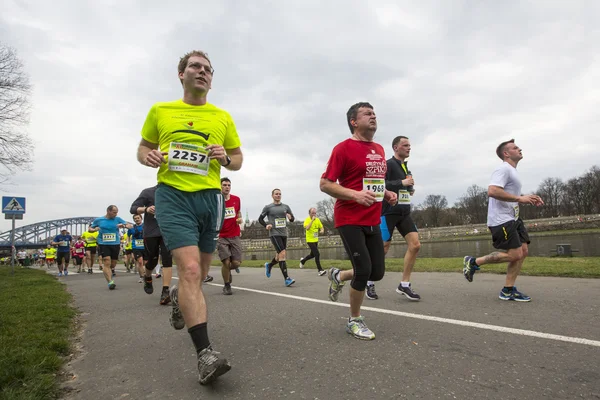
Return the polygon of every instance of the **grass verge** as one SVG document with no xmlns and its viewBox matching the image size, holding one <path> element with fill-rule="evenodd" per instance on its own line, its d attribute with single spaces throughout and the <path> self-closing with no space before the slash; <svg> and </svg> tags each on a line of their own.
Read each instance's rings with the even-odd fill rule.
<svg viewBox="0 0 600 400">
<path fill-rule="evenodd" d="M 520 275 L 539 276 L 592 278 L 600 278 L 600 257 L 574 257 L 570 258 L 554 257 L 528 257 L 525 261 Z M 416 272 L 462 272 L 463 258 L 417 258 L 414 270 Z M 343 269 L 351 269 L 350 260 L 320 260 L 323 268 L 337 267 Z M 386 271 L 399 272 L 403 271 L 403 258 L 386 258 Z M 502 264 L 490 264 L 482 266 L 480 272 L 502 274 L 506 273 L 506 263 Z M 245 260 L 241 265 L 245 267 L 264 267 L 264 263 L 271 260 Z M 299 260 L 289 260 L 286 268 L 298 268 Z M 307 263 L 307 268 L 316 268 L 313 259 Z M 218 260 L 213 260 L 212 265 L 216 266 L 220 265 Z"/>
<path fill-rule="evenodd" d="M 14 276 L 10 276 L 10 267 L 0 267 L 0 399 L 50 399 L 58 397 L 59 389 L 57 376 L 63 364 L 64 356 L 69 355 L 70 347 L 69 338 L 72 332 L 73 320 L 77 312 L 70 306 L 71 296 L 55 278 L 39 270 L 16 268 Z"/>
</svg>

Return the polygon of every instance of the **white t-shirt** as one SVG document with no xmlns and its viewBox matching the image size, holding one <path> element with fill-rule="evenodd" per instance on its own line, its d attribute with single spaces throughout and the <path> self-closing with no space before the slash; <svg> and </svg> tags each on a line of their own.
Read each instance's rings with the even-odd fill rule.
<svg viewBox="0 0 600 400">
<path fill-rule="evenodd" d="M 509 202 L 499 200 L 489 197 L 487 224 L 490 227 L 498 226 L 510 221 L 518 219 L 519 215 L 519 206 L 518 202 Z M 489 186 L 497 186 L 503 188 L 506 192 L 517 196 L 521 195 L 521 185 L 516 168 L 505 161 L 493 172 Z"/>
<path fill-rule="evenodd" d="M 17 258 L 22 259 L 28 258 L 27 257 L 27 253 L 24 251 L 19 251 L 17 254 Z"/>
</svg>

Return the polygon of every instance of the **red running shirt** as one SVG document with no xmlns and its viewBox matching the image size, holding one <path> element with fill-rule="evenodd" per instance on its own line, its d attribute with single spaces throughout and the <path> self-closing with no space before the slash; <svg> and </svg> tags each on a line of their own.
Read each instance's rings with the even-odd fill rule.
<svg viewBox="0 0 600 400">
<path fill-rule="evenodd" d="M 378 143 L 348 139 L 335 146 L 333 150 L 322 178 L 335 182 L 346 188 L 359 191 L 376 184 L 381 198 L 385 187 L 384 181 L 387 169 L 384 149 Z M 381 224 L 381 216 L 382 202 L 378 201 L 368 207 L 361 205 L 354 201 L 337 199 L 334 208 L 334 214 L 335 228 L 347 225 L 374 226 Z"/>
<path fill-rule="evenodd" d="M 239 224 L 237 222 L 237 217 L 241 209 L 241 201 L 239 197 L 230 194 L 230 199 L 225 202 L 225 218 L 221 229 L 218 237 L 229 238 L 233 237 L 240 236 L 241 233 Z"/>
</svg>

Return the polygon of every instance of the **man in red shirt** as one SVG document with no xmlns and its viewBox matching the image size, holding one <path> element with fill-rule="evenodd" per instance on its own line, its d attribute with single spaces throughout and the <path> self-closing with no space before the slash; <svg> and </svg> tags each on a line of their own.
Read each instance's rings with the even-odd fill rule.
<svg viewBox="0 0 600 400">
<path fill-rule="evenodd" d="M 337 199 L 334 208 L 334 220 L 353 268 L 343 271 L 332 267 L 327 274 L 330 281 L 329 292 L 329 300 L 336 301 L 346 281 L 350 280 L 350 308 L 351 314 L 346 327 L 348 333 L 359 339 L 368 340 L 374 339 L 375 335 L 366 325 L 360 312 L 367 281 L 377 281 L 383 278 L 385 270 L 384 251 L 380 227 L 380 218 L 383 199 L 393 206 L 397 201 L 397 194 L 385 189 L 385 178 L 387 167 L 385 153 L 381 145 L 372 141 L 377 129 L 377 119 L 371 104 L 364 102 L 352 105 L 347 113 L 347 120 L 352 136 L 335 146 L 332 152 L 325 171 L 320 180 L 320 187 L 322 191 Z"/>
<path fill-rule="evenodd" d="M 225 201 L 225 215 L 223 224 L 219 234 L 218 245 L 218 254 L 222 264 L 222 276 L 225 284 L 223 290 L 223 295 L 232 295 L 231 285 L 232 279 L 231 270 L 238 272 L 242 259 L 241 233 L 240 226 L 243 221 L 241 211 L 241 201 L 239 197 L 230 194 L 231 188 L 231 181 L 226 177 L 221 179 L 222 194 Z"/>
</svg>

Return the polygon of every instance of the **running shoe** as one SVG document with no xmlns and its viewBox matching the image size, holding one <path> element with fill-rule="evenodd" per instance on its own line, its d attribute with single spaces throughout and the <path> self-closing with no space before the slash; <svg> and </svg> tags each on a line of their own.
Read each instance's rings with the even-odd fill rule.
<svg viewBox="0 0 600 400">
<path fill-rule="evenodd" d="M 371 300 L 377 300 L 378 298 L 378 296 L 375 289 L 375 285 L 367 285 L 365 293 L 367 298 Z"/>
<path fill-rule="evenodd" d="M 318 276 L 322 276 L 326 274 L 327 272 L 325 270 L 321 270 L 319 271 L 318 272 Z"/>
<path fill-rule="evenodd" d="M 146 293 L 148 294 L 152 294 L 153 292 L 152 276 L 149 277 L 145 277 L 144 280 L 144 284 L 143 288 Z"/>
<path fill-rule="evenodd" d="M 231 286 L 229 285 L 225 285 L 223 288 L 223 294 L 226 295 L 232 295 L 232 293 Z"/>
<path fill-rule="evenodd" d="M 62 277 L 63 276 L 62 272 L 59 272 L 58 275 L 58 277 Z"/>
<path fill-rule="evenodd" d="M 350 334 L 356 338 L 363 340 L 371 340 L 375 339 L 375 335 L 366 325 L 362 316 L 358 317 L 349 319 L 346 327 L 346 331 Z"/>
<path fill-rule="evenodd" d="M 66 268 L 64 271 L 64 275 L 67 276 L 68 275 L 68 271 Z"/>
<path fill-rule="evenodd" d="M 501 291 L 498 299 L 510 301 L 527 302 L 531 301 L 531 297 L 517 290 L 516 285 L 512 290 L 511 292 L 505 292 L 504 288 Z"/>
<path fill-rule="evenodd" d="M 236 269 L 235 267 L 235 272 L 239 274 L 240 272 L 240 270 L 238 266 Z"/>
<path fill-rule="evenodd" d="M 139 276 L 138 283 L 144 283 L 144 280 L 141 276 L 140 278 Z"/>
<path fill-rule="evenodd" d="M 171 299 L 169 295 L 169 291 L 164 289 L 163 289 L 159 303 L 161 305 L 168 305 L 171 301 Z"/>
<path fill-rule="evenodd" d="M 206 278 L 204 278 L 203 282 L 205 283 L 213 281 L 214 278 L 212 276 L 208 275 L 207 274 Z"/>
<path fill-rule="evenodd" d="M 93 274 L 93 270 L 90 268 L 88 268 L 88 274 Z"/>
<path fill-rule="evenodd" d="M 295 283 L 295 280 L 290 277 L 286 278 L 285 279 L 285 286 L 289 287 L 290 286 Z"/>
<path fill-rule="evenodd" d="M 338 297 L 342 290 L 345 283 L 344 281 L 339 281 L 335 276 L 341 271 L 338 269 L 333 267 L 328 270 L 328 278 L 330 282 L 329 289 L 329 300 L 336 302 L 338 299 Z"/>
<path fill-rule="evenodd" d="M 410 283 L 408 287 L 404 287 L 400 284 L 396 290 L 396 292 L 405 296 L 410 300 L 413 301 L 418 301 L 422 298 L 417 293 L 413 292 Z"/>
<path fill-rule="evenodd" d="M 212 346 L 209 347 L 201 351 L 198 355 L 198 359 L 199 383 L 203 385 L 211 383 L 218 377 L 224 374 L 230 370 L 231 366 L 228 361 L 217 352 L 212 349 Z"/>
<path fill-rule="evenodd" d="M 304 258 L 301 258 L 299 264 L 299 268 L 302 269 L 304 268 Z"/>
<path fill-rule="evenodd" d="M 116 284 L 114 283 L 115 282 L 111 280 L 108 284 L 108 288 L 111 290 L 114 290 L 116 288 Z"/>
<path fill-rule="evenodd" d="M 172 327 L 177 330 L 182 330 L 185 326 L 185 322 L 178 303 L 178 288 L 176 285 L 170 288 L 169 295 L 172 302 L 172 309 L 170 314 L 169 321 Z"/>
<path fill-rule="evenodd" d="M 473 276 L 477 270 L 480 270 L 479 265 L 478 267 L 475 263 L 475 258 L 470 256 L 465 256 L 463 260 L 463 274 L 468 281 L 468 282 L 472 282 L 473 280 Z"/>
<path fill-rule="evenodd" d="M 267 262 L 263 265 L 265 265 L 265 274 L 267 278 L 270 278 L 271 276 L 271 270 L 272 268 L 268 262 Z"/>
<path fill-rule="evenodd" d="M 158 273 L 154 276 L 158 279 L 159 277 L 160 279 L 162 275 L 159 273 Z"/>
</svg>

